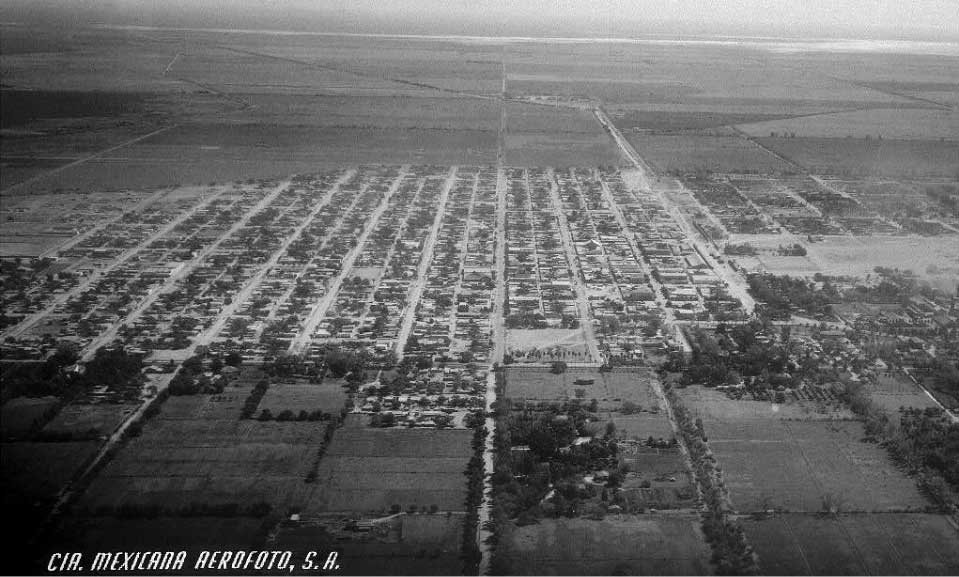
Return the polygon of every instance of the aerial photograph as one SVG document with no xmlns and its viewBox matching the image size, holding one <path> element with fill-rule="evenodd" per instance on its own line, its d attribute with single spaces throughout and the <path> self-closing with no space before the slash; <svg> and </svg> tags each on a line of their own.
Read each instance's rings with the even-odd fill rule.
<svg viewBox="0 0 959 577">
<path fill-rule="evenodd" d="M 0 574 L 52 575 L 959 575 L 959 9 L 953 0 L 524 0 L 0 0 L 0 451 L 5 542 Z"/>
</svg>

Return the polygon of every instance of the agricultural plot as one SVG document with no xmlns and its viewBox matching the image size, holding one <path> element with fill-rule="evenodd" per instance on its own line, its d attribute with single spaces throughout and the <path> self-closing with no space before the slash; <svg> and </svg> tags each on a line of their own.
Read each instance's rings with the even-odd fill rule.
<svg viewBox="0 0 959 577">
<path fill-rule="evenodd" d="M 113 509 L 124 505 L 155 506 L 172 511 L 198 503 L 210 505 L 237 504 L 245 506 L 263 502 L 276 508 L 303 506 L 311 487 L 303 482 L 323 437 L 324 422 L 266 422 L 239 419 L 242 406 L 250 391 L 248 387 L 231 387 L 219 395 L 201 395 L 169 398 L 158 415 L 148 422 L 141 434 L 130 440 L 95 479 L 79 503 L 93 510 L 102 507 Z"/>
<path fill-rule="evenodd" d="M 560 132 L 510 132 L 505 136 L 506 164 L 512 166 L 544 166 L 567 167 L 587 165 L 621 165 L 625 162 L 619 150 L 604 133 Z"/>
<path fill-rule="evenodd" d="M 843 403 L 834 399 L 830 401 L 811 401 L 789 400 L 785 403 L 779 403 L 742 399 L 733 399 L 724 393 L 713 388 L 697 386 L 690 386 L 679 391 L 684 404 L 696 418 L 701 418 L 706 422 L 731 422 L 761 420 L 850 420 L 856 417 Z"/>
<path fill-rule="evenodd" d="M 810 256 L 819 266 L 824 275 L 848 275 L 863 278 L 873 273 L 876 266 L 909 270 L 927 279 L 935 286 L 948 292 L 954 291 L 959 281 L 959 277 L 956 273 L 959 262 L 959 235 L 949 235 L 932 238 L 916 237 L 900 238 L 883 236 L 860 239 L 845 237 L 827 237 L 821 242 L 817 242 L 808 246 Z"/>
<path fill-rule="evenodd" d="M 595 370 L 571 368 L 560 374 L 555 374 L 545 368 L 508 367 L 506 396 L 516 401 L 559 401 L 577 399 L 587 402 L 595 398 L 601 410 L 617 410 L 628 402 L 643 408 L 659 407 L 659 399 L 651 380 L 657 378 L 653 373 L 645 369 L 620 369 L 609 372 L 600 372 Z"/>
<path fill-rule="evenodd" d="M 900 372 L 878 374 L 875 378 L 875 386 L 865 389 L 872 401 L 880 407 L 886 409 L 894 418 L 901 407 L 923 409 L 937 407 L 937 403 L 906 375 Z"/>
<path fill-rule="evenodd" d="M 55 435 L 74 436 L 93 435 L 102 436 L 109 435 L 139 406 L 135 404 L 123 404 L 103 403 L 94 405 L 78 403 L 73 403 L 62 408 L 56 416 L 43 428 L 43 433 Z"/>
<path fill-rule="evenodd" d="M 617 516 L 598 521 L 586 519 L 545 519 L 536 524 L 519 527 L 511 526 L 500 536 L 494 562 L 504 574 L 523 575 L 605 575 L 620 574 L 701 575 L 709 573 L 709 550 L 700 533 L 698 516 L 669 515 Z"/>
<path fill-rule="evenodd" d="M 457 131 L 464 130 L 495 131 L 499 125 L 499 109 L 495 101 L 473 98 L 451 97 L 357 96 L 325 96 L 273 93 L 269 94 L 243 94 L 239 96 L 257 106 L 252 115 L 258 123 L 296 126 L 330 126 L 390 129 L 423 129 Z M 250 112 L 233 114 L 238 120 L 250 117 Z"/>
<path fill-rule="evenodd" d="M 778 120 L 746 124 L 741 124 L 738 128 L 751 136 L 768 137 L 773 133 L 793 135 L 800 138 L 815 138 L 860 139 L 869 138 L 887 140 L 913 140 L 928 141 L 942 139 L 954 140 L 959 137 L 959 117 L 955 111 L 931 108 L 919 109 L 877 108 L 873 109 L 832 113 L 800 118 Z"/>
<path fill-rule="evenodd" d="M 373 529 L 368 532 L 356 532 L 344 527 L 340 517 L 322 517 L 310 524 L 282 523 L 276 534 L 276 545 L 283 550 L 302 552 L 322 550 L 335 550 L 339 552 L 340 573 L 348 575 L 452 575 L 461 573 L 463 562 L 459 555 L 462 543 L 464 515 L 460 514 L 443 513 L 429 514 L 400 514 L 400 515 L 370 520 Z M 293 574 L 315 574 L 297 568 Z"/>
<path fill-rule="evenodd" d="M 735 509 L 740 512 L 774 509 L 795 512 L 819 512 L 825 507 L 836 506 L 842 511 L 879 512 L 924 509 L 928 502 L 919 493 L 914 482 L 894 465 L 883 447 L 863 442 L 864 432 L 861 423 L 854 421 L 793 421 L 774 419 L 756 419 L 729 421 L 704 420 L 709 445 L 724 471 L 725 483 Z"/>
<path fill-rule="evenodd" d="M 698 171 L 776 174 L 793 171 L 790 166 L 748 140 L 737 136 L 685 135 L 663 135 L 634 132 L 625 134 L 627 139 L 640 155 L 660 171 L 667 172 L 693 173 Z"/>
<path fill-rule="evenodd" d="M 325 382 L 321 384 L 305 383 L 280 383 L 274 384 L 269 387 L 258 405 L 259 410 L 269 410 L 274 416 L 288 410 L 297 415 L 302 409 L 308 412 L 320 410 L 326 413 L 337 413 L 343 406 L 347 398 L 347 394 L 343 387 L 334 382 Z"/>
<path fill-rule="evenodd" d="M 350 511 L 374 513 L 388 511 L 396 504 L 403 510 L 427 510 L 434 504 L 442 511 L 462 511 L 465 502 L 467 477 L 463 473 L 472 454 L 471 442 L 472 430 L 377 429 L 346 427 L 338 431 L 320 463 L 315 490 L 303 510 L 304 514 L 313 515 L 321 513 Z"/>
<path fill-rule="evenodd" d="M 613 423 L 616 429 L 617 438 L 629 439 L 644 441 L 649 438 L 668 440 L 675 435 L 666 414 L 657 404 L 647 407 L 636 407 L 635 412 L 625 413 L 620 411 L 606 412 L 600 412 L 599 419 L 595 423 L 595 430 L 597 435 L 602 435 L 608 422 Z"/>
<path fill-rule="evenodd" d="M 92 556 L 101 551 L 188 551 L 187 562 L 183 569 L 191 568 L 191 561 L 195 561 L 199 552 L 224 547 L 231 550 L 254 550 L 261 546 L 263 526 L 263 519 L 244 517 L 191 517 L 187 519 L 180 517 L 159 517 L 147 519 L 126 519 L 108 516 L 69 516 L 59 520 L 54 528 L 56 541 L 61 548 L 66 547 Z M 44 557 L 49 560 L 49 554 Z"/>
<path fill-rule="evenodd" d="M 766 575 L 869 575 L 873 574 L 950 575 L 959 571 L 959 536 L 947 516 L 930 514 L 855 514 L 824 517 L 804 514 L 780 514 L 769 517 L 742 521 L 748 541 L 758 555 L 760 572 Z"/>
<path fill-rule="evenodd" d="M 959 144 L 954 140 L 895 140 L 890 138 L 876 139 L 805 137 L 788 138 L 772 137 L 767 133 L 756 140 L 765 147 L 814 173 L 821 174 L 868 176 L 872 175 L 916 177 L 943 177 L 954 178 L 956 174 L 956 159 L 959 154 Z"/>
<path fill-rule="evenodd" d="M 368 163 L 383 164 L 395 163 L 432 164 L 484 164 L 493 162 L 496 144 L 496 132 L 479 130 L 432 130 L 420 128 L 376 128 L 329 126 L 277 126 L 266 124 L 195 123 L 167 131 L 124 149 L 122 155 L 125 160 L 179 161 L 194 154 L 206 154 L 210 160 L 258 162 L 265 163 L 277 160 L 312 162 L 313 171 L 318 166 L 339 166 Z M 244 178 L 238 174 L 234 179 Z"/>
<path fill-rule="evenodd" d="M 15 518 L 27 518 L 26 516 L 44 515 L 58 494 L 88 460 L 96 453 L 99 443 L 95 441 L 84 441 L 80 442 L 21 442 L 3 443 L 0 455 L 2 459 L 3 479 L 3 505 Z"/>
<path fill-rule="evenodd" d="M 0 413 L 0 429 L 4 441 L 14 439 L 31 431 L 36 424 L 42 423 L 46 414 L 57 406 L 59 401 L 56 397 L 48 396 L 39 398 L 21 397 L 15 398 L 5 402 Z"/>
</svg>

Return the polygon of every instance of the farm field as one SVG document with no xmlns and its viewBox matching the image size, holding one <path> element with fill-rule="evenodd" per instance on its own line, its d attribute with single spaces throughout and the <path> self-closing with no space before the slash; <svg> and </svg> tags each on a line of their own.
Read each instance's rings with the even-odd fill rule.
<svg viewBox="0 0 959 577">
<path fill-rule="evenodd" d="M 959 238 L 951 235 L 932 238 L 926 238 L 913 236 L 908 238 L 880 237 L 857 238 L 830 236 L 819 242 L 808 245 L 809 254 L 821 267 L 820 272 L 826 275 L 849 275 L 863 278 L 873 273 L 876 266 L 880 266 L 910 270 L 942 290 L 954 291 L 959 281 Z"/>
<path fill-rule="evenodd" d="M 43 433 L 57 435 L 86 435 L 95 433 L 99 435 L 109 435 L 137 408 L 137 404 L 122 404 L 104 403 L 92 405 L 75 403 L 65 406 L 58 413 L 43 429 Z"/>
<path fill-rule="evenodd" d="M 899 372 L 888 374 L 879 374 L 876 378 L 876 388 L 866 389 L 874 403 L 887 410 L 894 418 L 901 407 L 924 409 L 939 406 L 905 374 Z"/>
<path fill-rule="evenodd" d="M 72 550 L 93 553 L 100 551 L 131 551 L 135 550 L 152 551 L 188 551 L 188 559 L 195 562 L 197 552 L 223 547 L 234 550 L 246 550 L 261 547 L 263 531 L 263 519 L 240 517 L 227 518 L 221 517 L 159 517 L 147 519 L 125 519 L 107 516 L 94 516 L 86 517 L 74 516 L 61 519 L 55 528 L 58 541 Z M 185 567 L 191 567 L 189 561 Z"/>
<path fill-rule="evenodd" d="M 46 502 L 52 499 L 95 452 L 100 443 L 92 441 L 80 441 L 78 442 L 23 442 L 3 443 L 2 456 L 4 475 L 4 506 L 19 509 L 29 503 Z"/>
<path fill-rule="evenodd" d="M 709 573 L 709 551 L 700 533 L 698 516 L 668 515 L 617 516 L 598 521 L 586 519 L 545 519 L 536 524 L 519 527 L 511 526 L 501 537 L 494 564 L 502 573 L 520 575 L 604 575 L 621 574 L 700 575 Z"/>
<path fill-rule="evenodd" d="M 19 397 L 5 402 L 0 410 L 0 430 L 3 440 L 7 441 L 29 432 L 38 422 L 42 422 L 44 415 L 49 411 L 54 410 L 58 403 L 58 398 L 50 396 L 37 398 Z"/>
<path fill-rule="evenodd" d="M 788 242 L 782 236 L 752 235 L 730 235 L 729 242 L 733 244 L 747 243 L 761 252 L 753 256 L 731 256 L 743 271 L 763 270 L 776 275 L 802 276 L 811 278 L 817 273 L 832 276 L 851 276 L 863 279 L 875 273 L 875 267 L 880 266 L 911 271 L 941 290 L 954 291 L 959 282 L 959 260 L 955 256 L 959 250 L 959 239 L 954 235 L 940 235 L 935 237 L 907 236 L 873 236 L 823 235 L 812 243 L 805 244 L 807 256 L 777 256 L 774 252 L 777 247 Z"/>
<path fill-rule="evenodd" d="M 873 109 L 819 115 L 792 119 L 784 119 L 743 124 L 739 124 L 738 128 L 749 135 L 757 137 L 768 137 L 772 132 L 794 134 L 798 137 L 872 139 L 893 140 L 937 140 L 941 138 L 951 140 L 959 139 L 959 118 L 955 111 L 930 108 L 923 109 L 877 108 Z"/>
<path fill-rule="evenodd" d="M 604 373 L 590 369 L 570 368 L 560 374 L 555 374 L 544 368 L 508 367 L 506 396 L 516 401 L 524 399 L 528 401 L 559 401 L 579 398 L 586 402 L 597 398 L 599 408 L 606 410 L 617 410 L 627 401 L 644 408 L 660 407 L 659 400 L 652 383 L 656 376 L 646 369 L 621 369 Z M 580 395 L 577 391 L 584 391 Z"/>
<path fill-rule="evenodd" d="M 405 510 L 413 506 L 423 510 L 435 505 L 442 511 L 461 511 L 465 500 L 467 479 L 464 473 L 472 453 L 471 442 L 472 430 L 377 429 L 348 426 L 338 430 L 320 463 L 315 488 L 303 510 L 306 515 L 342 511 L 371 512 L 387 512 L 394 504 Z"/>
<path fill-rule="evenodd" d="M 758 143 L 814 173 L 840 175 L 922 176 L 955 178 L 959 145 L 955 138 L 944 141 L 928 139 L 899 139 L 883 136 L 882 140 L 855 138 L 801 137 L 789 138 L 771 137 L 768 131 L 756 138 Z"/>
<path fill-rule="evenodd" d="M 623 164 L 624 160 L 617 147 L 613 145 L 605 134 L 594 134 L 575 132 L 511 132 L 505 135 L 506 164 L 512 166 L 546 166 L 565 167 L 586 165 L 616 165 Z"/>
<path fill-rule="evenodd" d="M 680 390 L 679 393 L 685 405 L 696 418 L 701 418 L 706 422 L 724 422 L 733 423 L 741 421 L 768 420 L 847 420 L 854 419 L 855 415 L 839 401 L 825 402 L 802 401 L 791 399 L 782 404 L 769 402 L 743 399 L 738 400 L 729 398 L 726 394 L 713 388 L 698 386 L 692 386 Z"/>
<path fill-rule="evenodd" d="M 249 387 L 233 387 L 218 395 L 201 395 L 168 398 L 158 415 L 148 422 L 141 434 L 130 440 L 95 479 L 80 501 L 81 506 L 115 508 L 124 505 L 152 505 L 173 509 L 189 506 L 194 503 L 248 505 L 263 502 L 277 508 L 302 506 L 311 489 L 304 481 L 323 435 L 324 422 L 266 422 L 240 419 L 240 410 L 250 391 Z"/>
<path fill-rule="evenodd" d="M 344 405 L 347 395 L 343 388 L 337 384 L 325 381 L 321 384 L 301 383 L 278 383 L 270 386 L 258 405 L 259 410 L 267 410 L 275 416 L 286 410 L 297 414 L 302 410 L 309 412 L 316 410 L 321 410 L 325 413 L 337 413 Z"/>
<path fill-rule="evenodd" d="M 771 174 L 793 171 L 792 167 L 746 139 L 736 136 L 698 135 L 663 135 L 632 132 L 624 134 L 636 151 L 661 172 L 695 172 L 701 170 L 716 172 L 755 172 Z"/>
<path fill-rule="evenodd" d="M 824 517 L 805 514 L 779 514 L 763 519 L 742 519 L 745 532 L 759 559 L 759 570 L 766 575 L 865 575 L 869 574 L 950 575 L 959 571 L 959 536 L 955 527 L 945 515 L 892 513 L 888 514 L 853 514 Z"/>
<path fill-rule="evenodd" d="M 330 126 L 391 129 L 404 128 L 427 130 L 497 130 L 499 125 L 499 108 L 494 101 L 452 95 L 423 97 L 410 96 L 308 95 L 275 92 L 266 94 L 243 94 L 238 96 L 255 106 L 255 110 L 228 114 L 226 118 L 239 122 L 253 118 L 259 123 L 283 126 Z M 536 107 L 520 105 L 523 118 Z"/>
<path fill-rule="evenodd" d="M 929 504 L 918 491 L 913 480 L 895 466 L 883 448 L 873 443 L 863 443 L 863 427 L 858 421 L 793 421 L 774 419 L 723 421 L 703 419 L 710 447 L 724 471 L 725 483 L 735 509 L 740 512 L 776 509 L 793 512 L 818 512 L 828 503 L 836 504 L 843 511 L 883 512 L 923 509 Z"/>
<path fill-rule="evenodd" d="M 282 523 L 278 529 L 275 543 L 279 549 L 295 551 L 334 550 L 339 552 L 341 573 L 349 575 L 450 575 L 461 574 L 463 562 L 460 556 L 464 516 L 460 514 L 404 514 L 377 521 L 377 530 L 367 533 L 337 531 L 336 523 L 329 517 L 322 518 L 321 525 Z M 293 574 L 315 574 L 298 568 Z"/>
</svg>

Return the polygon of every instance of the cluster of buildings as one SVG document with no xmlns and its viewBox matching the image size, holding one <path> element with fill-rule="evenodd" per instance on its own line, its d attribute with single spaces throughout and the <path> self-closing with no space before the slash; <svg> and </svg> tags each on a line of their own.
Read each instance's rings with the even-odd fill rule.
<svg viewBox="0 0 959 577">
<path fill-rule="evenodd" d="M 415 318 L 403 346 L 406 354 L 452 359 L 467 362 L 485 363 L 490 358 L 491 315 L 495 290 L 494 248 L 498 242 L 496 224 L 497 210 L 496 187 L 496 171 L 491 168 L 459 167 L 456 172 L 454 183 L 449 195 L 443 220 L 439 228 L 425 279 L 425 288 L 416 306 Z"/>
</svg>

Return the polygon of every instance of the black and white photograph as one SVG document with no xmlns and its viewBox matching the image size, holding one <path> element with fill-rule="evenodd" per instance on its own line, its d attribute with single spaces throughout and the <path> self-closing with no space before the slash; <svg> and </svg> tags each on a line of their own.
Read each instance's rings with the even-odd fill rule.
<svg viewBox="0 0 959 577">
<path fill-rule="evenodd" d="M 0 0 L 0 464 L 5 535 L 0 574 L 60 576 L 347 575 L 959 575 L 959 4 L 947 0 Z"/>
</svg>

